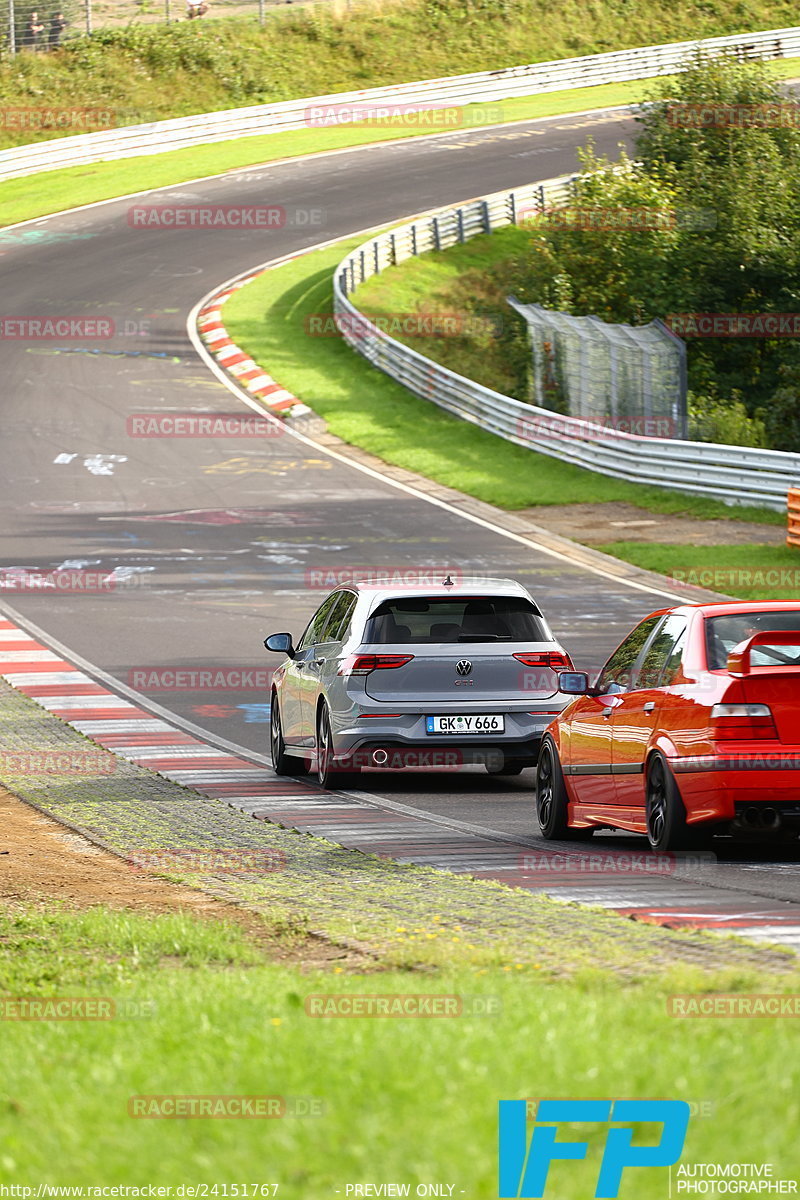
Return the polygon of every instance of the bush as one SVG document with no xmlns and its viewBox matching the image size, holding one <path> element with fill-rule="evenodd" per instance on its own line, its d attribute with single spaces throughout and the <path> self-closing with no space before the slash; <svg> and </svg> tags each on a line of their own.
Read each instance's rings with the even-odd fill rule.
<svg viewBox="0 0 800 1200">
<path fill-rule="evenodd" d="M 773 394 L 762 415 L 771 447 L 782 451 L 800 452 L 800 365 L 789 363 L 782 366 L 779 373 L 781 385 Z"/>
<path fill-rule="evenodd" d="M 762 448 L 770 445 L 764 422 L 759 416 L 749 416 L 740 394 L 735 390 L 727 400 L 714 394 L 698 395 L 688 392 L 689 438 L 695 441 Z M 800 436 L 800 421 L 797 429 Z"/>
</svg>

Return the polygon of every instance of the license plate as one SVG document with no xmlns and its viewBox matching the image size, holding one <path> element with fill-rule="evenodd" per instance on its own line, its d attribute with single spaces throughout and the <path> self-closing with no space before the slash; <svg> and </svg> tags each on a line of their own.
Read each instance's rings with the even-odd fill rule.
<svg viewBox="0 0 800 1200">
<path fill-rule="evenodd" d="M 442 715 L 426 717 L 426 734 L 504 734 L 504 714 L 471 714 L 469 715 Z"/>
</svg>

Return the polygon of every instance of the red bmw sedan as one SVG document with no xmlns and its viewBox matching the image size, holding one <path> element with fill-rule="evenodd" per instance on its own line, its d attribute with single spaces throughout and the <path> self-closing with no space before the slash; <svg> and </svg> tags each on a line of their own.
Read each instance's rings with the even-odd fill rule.
<svg viewBox="0 0 800 1200">
<path fill-rule="evenodd" d="M 543 739 L 537 769 L 537 814 L 543 837 L 550 839 L 588 838 L 598 828 L 611 828 L 646 834 L 653 849 L 666 851 L 700 845 L 718 831 L 795 837 L 800 831 L 800 602 L 733 602 L 682 606 L 653 613 L 635 627 L 610 657 L 592 686 L 583 672 L 564 672 L 559 675 L 560 691 L 577 697 L 549 726 Z"/>
</svg>

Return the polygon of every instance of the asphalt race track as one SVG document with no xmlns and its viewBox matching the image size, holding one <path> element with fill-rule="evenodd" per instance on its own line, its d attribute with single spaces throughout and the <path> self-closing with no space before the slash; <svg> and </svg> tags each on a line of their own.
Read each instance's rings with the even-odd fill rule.
<svg viewBox="0 0 800 1200">
<path fill-rule="evenodd" d="M 146 698 L 245 751 L 268 752 L 268 696 L 236 673 L 276 665 L 260 645 L 265 633 L 287 629 L 298 635 L 324 593 L 308 588 L 309 570 L 326 567 L 448 564 L 518 579 L 530 588 L 578 665 L 597 666 L 635 620 L 666 601 L 548 556 L 385 482 L 286 434 L 268 439 L 142 439 L 129 437 L 125 421 L 140 412 L 246 412 L 199 358 L 186 333 L 186 318 L 201 297 L 239 272 L 325 241 L 426 210 L 577 169 L 576 149 L 592 134 L 599 153 L 612 154 L 636 129 L 629 116 L 615 113 L 571 116 L 369 147 L 238 171 L 136 197 L 147 204 L 275 204 L 296 218 L 283 229 L 257 231 L 132 228 L 129 198 L 0 231 L 0 317 L 111 318 L 117 330 L 111 339 L 12 339 L 3 341 L 3 435 L 0 444 L 0 569 L 48 572 L 59 566 L 114 574 L 120 585 L 111 593 L 41 595 L 4 591 L 12 619 L 104 671 Z M 488 828 L 504 838 L 536 844 L 530 775 L 496 780 L 479 771 L 460 776 L 374 776 L 371 807 L 398 805 L 458 825 Z M 781 907 L 800 926 L 800 871 L 797 850 L 721 845 L 718 863 L 705 866 L 695 882 L 712 905 L 716 888 L 751 902 Z M 229 670 L 229 690 L 170 686 L 171 671 Z M 644 840 L 604 834 L 598 844 L 644 849 Z"/>
</svg>

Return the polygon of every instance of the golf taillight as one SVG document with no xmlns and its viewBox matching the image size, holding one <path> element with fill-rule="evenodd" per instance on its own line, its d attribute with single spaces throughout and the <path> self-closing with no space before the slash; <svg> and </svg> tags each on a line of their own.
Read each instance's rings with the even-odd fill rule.
<svg viewBox="0 0 800 1200">
<path fill-rule="evenodd" d="M 375 670 L 395 669 L 403 666 L 413 659 L 414 655 L 406 654 L 355 654 L 348 657 L 342 664 L 338 673 L 340 675 L 358 675 L 365 676 Z"/>
<path fill-rule="evenodd" d="M 570 656 L 562 652 L 514 652 L 513 657 L 525 665 L 532 667 L 543 667 L 556 672 L 574 670 Z"/>
<path fill-rule="evenodd" d="M 717 740 L 728 740 L 777 739 L 778 735 L 771 710 L 768 705 L 759 703 L 735 703 L 729 704 L 719 703 L 713 705 L 711 711 L 712 737 Z"/>
</svg>

